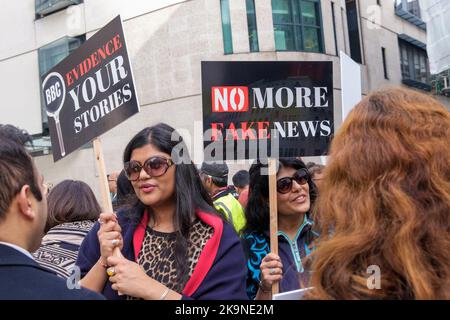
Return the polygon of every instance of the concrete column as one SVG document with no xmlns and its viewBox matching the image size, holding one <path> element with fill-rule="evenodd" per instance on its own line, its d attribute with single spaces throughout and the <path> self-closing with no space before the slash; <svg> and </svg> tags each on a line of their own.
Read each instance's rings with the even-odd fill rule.
<svg viewBox="0 0 450 320">
<path fill-rule="evenodd" d="M 255 0 L 255 7 L 257 24 L 258 36 L 259 48 L 261 52 L 268 51 L 275 51 L 275 44 L 273 23 L 272 12 L 272 7 L 271 0 Z"/>
<path fill-rule="evenodd" d="M 233 49 L 233 53 L 247 53 L 250 51 L 249 44 L 248 30 L 246 10 L 246 0 L 229 0 L 230 8 L 230 14 L 232 35 Z"/>
<path fill-rule="evenodd" d="M 329 0 L 321 0 L 321 11 L 323 42 L 324 48 L 324 52 L 331 55 L 335 55 L 336 51 L 335 50 L 334 39 L 333 24 L 331 4 Z"/>
</svg>

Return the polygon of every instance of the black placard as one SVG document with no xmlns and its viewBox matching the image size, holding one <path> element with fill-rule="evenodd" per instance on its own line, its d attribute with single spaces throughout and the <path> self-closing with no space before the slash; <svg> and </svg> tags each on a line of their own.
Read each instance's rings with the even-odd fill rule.
<svg viewBox="0 0 450 320">
<path fill-rule="evenodd" d="M 139 111 L 139 107 L 128 54 L 120 16 L 118 16 L 96 33 L 81 46 L 42 77 L 42 89 L 48 115 L 54 162 L 58 160 L 119 124 Z"/>
<path fill-rule="evenodd" d="M 334 131 L 333 109 L 334 108 L 332 62 L 300 62 L 296 61 L 270 62 L 226 62 L 209 61 L 202 63 L 202 88 L 204 143 L 205 161 L 214 161 L 275 157 L 314 156 L 325 155 Z M 278 137 L 278 149 L 272 138 Z M 271 142 L 274 147 L 273 153 Z"/>
</svg>

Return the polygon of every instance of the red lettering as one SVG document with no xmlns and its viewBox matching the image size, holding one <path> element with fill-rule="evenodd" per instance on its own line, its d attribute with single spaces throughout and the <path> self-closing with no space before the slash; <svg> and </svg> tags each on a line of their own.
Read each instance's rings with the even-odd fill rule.
<svg viewBox="0 0 450 320">
<path fill-rule="evenodd" d="M 115 36 L 114 36 L 112 40 L 113 40 L 115 51 L 116 51 L 121 48 L 122 48 L 122 44 L 120 39 L 120 35 L 118 34 Z"/>
<path fill-rule="evenodd" d="M 221 87 L 211 87 L 212 97 L 212 112 L 244 112 L 248 111 L 248 87 L 242 86 L 225 86 Z"/>
<path fill-rule="evenodd" d="M 217 141 L 223 134 L 225 128 L 225 140 L 243 140 L 247 139 L 251 140 L 264 139 L 270 139 L 270 122 L 266 121 L 261 122 L 239 122 L 239 127 L 237 130 L 236 124 L 232 122 L 225 127 L 223 123 L 211 123 L 212 134 L 211 141 Z"/>
<path fill-rule="evenodd" d="M 85 59 L 82 64 L 84 68 L 84 69 L 81 75 L 83 75 L 89 72 L 89 71 L 92 67 L 92 63 L 90 59 Z"/>
<path fill-rule="evenodd" d="M 91 55 L 90 59 L 91 57 L 92 63 L 92 67 L 93 67 L 97 66 L 100 62 L 100 60 L 98 58 L 97 52 L 95 52 Z"/>
<path fill-rule="evenodd" d="M 211 126 L 212 132 L 211 137 L 211 141 L 217 141 L 219 137 L 219 135 L 222 136 L 222 134 L 221 130 L 224 128 L 223 123 L 212 123 Z"/>
<path fill-rule="evenodd" d="M 101 59 L 105 59 L 106 58 L 106 54 L 104 50 L 102 48 L 98 48 L 97 50 L 97 54 L 99 55 Z"/>
<path fill-rule="evenodd" d="M 225 140 L 240 140 L 239 139 L 238 133 L 234 124 L 235 123 L 230 123 L 229 127 L 226 130 L 226 135 Z M 229 137 L 231 133 L 231 139 Z"/>
<path fill-rule="evenodd" d="M 266 122 L 258 122 L 258 138 L 261 139 L 270 139 L 270 134 L 269 130 L 270 126 L 270 122 L 264 121 Z"/>
<path fill-rule="evenodd" d="M 247 139 L 247 136 L 249 140 L 256 140 L 257 138 L 255 135 L 256 131 L 252 127 L 254 123 L 252 121 L 248 127 L 248 123 L 242 121 L 241 126 L 243 132 L 242 139 Z"/>
<path fill-rule="evenodd" d="M 113 52 L 114 54 L 114 48 L 112 40 L 109 40 L 104 46 L 105 51 L 108 56 L 112 55 Z M 110 45 L 112 45 L 112 48 L 110 48 Z"/>
<path fill-rule="evenodd" d="M 79 72 L 80 76 L 83 76 L 85 72 L 85 68 L 83 66 L 84 61 L 77 66 L 77 67 L 79 70 Z M 74 72 L 76 72 L 76 69 L 74 69 Z M 78 79 L 78 76 L 77 77 Z"/>
<path fill-rule="evenodd" d="M 82 76 L 89 72 L 93 68 L 97 66 L 103 60 L 112 55 L 116 51 L 122 47 L 122 43 L 119 34 L 117 34 L 108 41 L 101 47 L 97 49 L 88 57 L 82 61 L 75 67 L 70 70 L 66 75 L 66 79 L 68 87 L 74 84 L 74 81 L 78 80 Z"/>
<path fill-rule="evenodd" d="M 71 76 L 71 72 L 68 72 L 66 75 L 67 86 L 68 86 L 72 85 L 74 81 L 73 80 Z"/>
<path fill-rule="evenodd" d="M 75 67 L 73 70 L 72 68 L 72 72 L 75 78 L 75 80 L 78 80 L 79 76 L 79 75 L 77 71 Z"/>
</svg>

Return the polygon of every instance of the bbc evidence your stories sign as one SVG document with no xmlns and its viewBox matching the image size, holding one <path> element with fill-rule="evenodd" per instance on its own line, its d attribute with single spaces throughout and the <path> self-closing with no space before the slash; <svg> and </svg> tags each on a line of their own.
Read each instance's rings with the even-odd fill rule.
<svg viewBox="0 0 450 320">
<path fill-rule="evenodd" d="M 60 159 L 119 124 L 139 111 L 139 107 L 120 16 L 118 16 L 96 33 L 74 52 L 43 76 L 42 89 L 48 115 L 54 162 Z"/>
<path fill-rule="evenodd" d="M 202 84 L 204 147 L 205 161 L 214 161 L 276 157 L 311 156 L 325 155 L 334 132 L 333 110 L 334 106 L 333 87 L 332 62 L 296 62 L 292 61 L 274 62 L 223 62 L 209 61 L 202 63 Z"/>
</svg>

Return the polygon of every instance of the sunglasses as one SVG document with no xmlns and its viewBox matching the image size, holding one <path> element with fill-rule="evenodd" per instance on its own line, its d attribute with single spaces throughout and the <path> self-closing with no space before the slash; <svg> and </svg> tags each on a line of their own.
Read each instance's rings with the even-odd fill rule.
<svg viewBox="0 0 450 320">
<path fill-rule="evenodd" d="M 308 184 L 309 176 L 308 172 L 304 169 L 299 169 L 294 175 L 293 177 L 285 177 L 278 180 L 277 181 L 277 192 L 282 193 L 280 194 L 285 194 L 291 191 L 292 189 L 293 181 L 300 185 L 305 185 L 307 182 Z"/>
<path fill-rule="evenodd" d="M 146 160 L 142 166 L 139 162 L 133 160 L 125 163 L 124 166 L 125 173 L 129 181 L 138 181 L 142 168 L 150 177 L 159 177 L 163 175 L 167 172 L 168 168 L 175 163 L 170 159 L 158 156 L 154 156 Z"/>
</svg>

